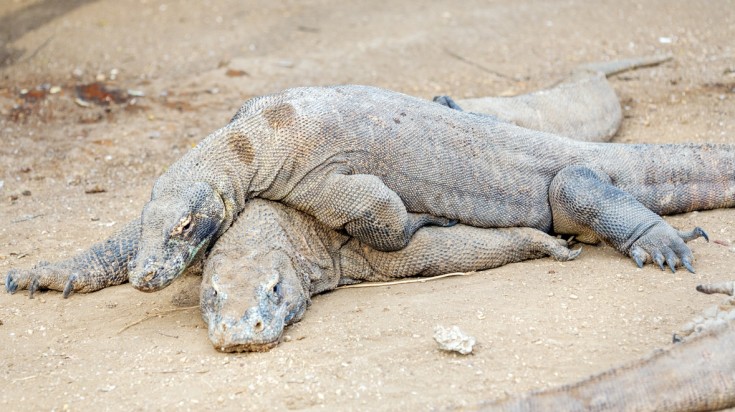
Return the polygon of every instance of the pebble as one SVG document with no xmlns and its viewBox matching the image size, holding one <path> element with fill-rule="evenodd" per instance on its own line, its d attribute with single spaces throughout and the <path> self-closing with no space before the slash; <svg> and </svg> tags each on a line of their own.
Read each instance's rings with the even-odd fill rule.
<svg viewBox="0 0 735 412">
<path fill-rule="evenodd" d="M 450 328 L 446 328 L 440 325 L 437 325 L 434 330 L 434 339 L 442 350 L 456 352 L 464 355 L 471 354 L 476 341 L 474 337 L 464 334 L 457 326 L 453 326 Z"/>
</svg>

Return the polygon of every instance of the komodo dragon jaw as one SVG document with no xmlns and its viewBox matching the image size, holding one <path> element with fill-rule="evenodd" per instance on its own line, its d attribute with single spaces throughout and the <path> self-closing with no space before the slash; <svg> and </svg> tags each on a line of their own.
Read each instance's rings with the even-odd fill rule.
<svg viewBox="0 0 735 412">
<path fill-rule="evenodd" d="M 129 264 L 129 281 L 136 289 L 146 292 L 153 292 L 163 289 L 173 281 L 192 263 L 201 257 L 216 236 L 225 219 L 226 209 L 222 199 L 209 184 L 200 182 L 172 195 L 152 199 L 144 208 L 141 219 L 142 225 L 139 253 Z"/>
<path fill-rule="evenodd" d="M 299 320 L 303 317 L 310 300 L 290 257 L 281 251 L 270 251 L 263 255 L 250 254 L 243 259 L 233 260 L 226 253 L 210 256 L 206 263 L 207 268 L 202 283 L 200 301 L 202 315 L 208 326 L 208 335 L 215 348 L 223 352 L 260 352 L 269 350 L 278 344 L 286 326 Z"/>
</svg>

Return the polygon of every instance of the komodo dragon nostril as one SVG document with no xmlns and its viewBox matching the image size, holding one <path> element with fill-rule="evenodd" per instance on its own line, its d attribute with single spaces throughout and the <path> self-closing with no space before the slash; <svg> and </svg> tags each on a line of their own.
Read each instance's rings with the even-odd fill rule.
<svg viewBox="0 0 735 412">
<path fill-rule="evenodd" d="M 264 330 L 264 326 L 263 322 L 259 320 L 259 321 L 256 322 L 254 326 L 254 331 L 257 333 L 259 333 L 263 331 Z"/>
<path fill-rule="evenodd" d="M 142 282 L 147 283 L 154 279 L 156 275 L 156 271 L 155 270 L 151 270 L 142 278 Z"/>
</svg>

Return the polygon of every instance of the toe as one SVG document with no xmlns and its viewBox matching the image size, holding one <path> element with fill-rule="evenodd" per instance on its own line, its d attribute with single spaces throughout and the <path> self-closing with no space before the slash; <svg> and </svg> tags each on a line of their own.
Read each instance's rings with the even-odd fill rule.
<svg viewBox="0 0 735 412">
<path fill-rule="evenodd" d="M 638 246 L 634 246 L 631 250 L 630 254 L 633 259 L 638 267 L 642 268 L 648 257 L 648 253 L 643 249 Z"/>
<path fill-rule="evenodd" d="M 15 293 L 16 292 L 18 288 L 18 284 L 15 278 L 17 275 L 17 270 L 10 270 L 7 275 L 6 277 L 5 284 L 6 291 L 11 294 Z"/>
<path fill-rule="evenodd" d="M 654 249 L 651 253 L 653 260 L 659 267 L 662 271 L 665 270 L 664 264 L 665 262 L 665 258 L 663 254 L 658 249 Z"/>
</svg>

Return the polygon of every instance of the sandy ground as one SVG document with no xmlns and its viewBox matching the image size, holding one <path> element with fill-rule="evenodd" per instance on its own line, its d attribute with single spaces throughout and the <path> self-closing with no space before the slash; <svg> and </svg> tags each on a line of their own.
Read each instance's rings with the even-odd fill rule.
<svg viewBox="0 0 735 412">
<path fill-rule="evenodd" d="M 551 84 L 580 63 L 668 52 L 675 60 L 660 67 L 620 75 L 611 79 L 626 109 L 619 142 L 733 142 L 735 122 L 735 2 L 726 0 L 566 1 L 309 1 L 7 0 L 0 3 L 0 270 L 70 257 L 138 215 L 156 176 L 206 134 L 225 124 L 245 98 L 293 86 L 344 83 L 373 84 L 428 98 L 438 93 L 464 97 L 523 92 Z M 641 269 L 608 247 L 587 247 L 577 261 L 562 263 L 543 258 L 465 277 L 381 288 L 340 290 L 316 298 L 303 321 L 287 330 L 287 341 L 268 353 L 225 355 L 212 349 L 196 306 L 199 279 L 191 275 L 158 294 L 143 294 L 126 285 L 63 300 L 58 292 L 44 293 L 29 301 L 26 293 L 0 294 L 0 409 L 5 410 L 293 409 L 370 410 L 444 409 L 573 381 L 668 345 L 675 328 L 721 298 L 696 294 L 697 283 L 732 278 L 735 210 L 718 210 L 667 218 L 675 227 L 703 226 L 717 242 L 693 241 L 697 274 L 662 272 L 651 267 Z M 103 79 L 112 87 L 141 91 L 145 95 L 125 104 L 84 107 L 74 103 L 74 86 Z M 439 352 L 431 336 L 435 325 L 457 325 L 479 340 L 475 353 L 465 357 Z"/>
</svg>

